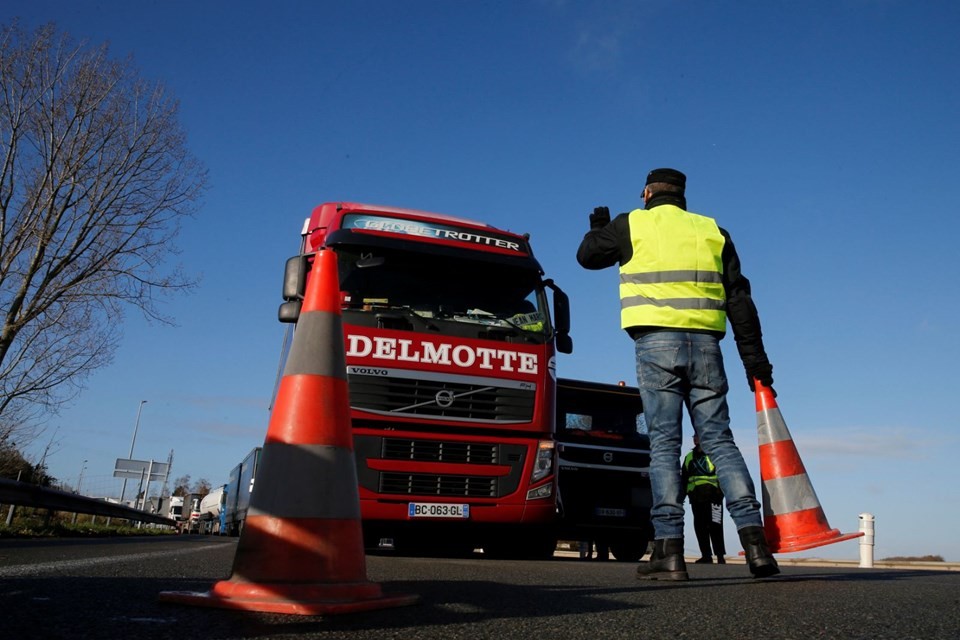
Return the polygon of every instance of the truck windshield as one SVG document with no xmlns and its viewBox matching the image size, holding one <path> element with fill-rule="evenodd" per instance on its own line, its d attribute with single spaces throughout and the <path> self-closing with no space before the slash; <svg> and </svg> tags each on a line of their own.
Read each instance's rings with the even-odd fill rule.
<svg viewBox="0 0 960 640">
<path fill-rule="evenodd" d="M 646 438 L 647 430 L 640 397 L 637 388 L 593 384 L 561 378 L 558 382 L 557 417 L 557 435 L 561 437 L 611 437 L 629 441 Z"/>
<path fill-rule="evenodd" d="M 612 435 L 627 438 L 633 438 L 646 433 L 646 426 L 643 413 L 637 413 L 624 410 L 606 410 L 602 407 L 583 409 L 584 413 L 565 413 L 564 422 L 560 430 L 567 433 L 582 433 L 594 435 Z"/>
<path fill-rule="evenodd" d="M 398 316 L 417 330 L 427 329 L 441 331 L 449 324 L 481 325 L 492 330 L 499 328 L 534 336 L 545 336 L 548 330 L 548 315 L 539 272 L 484 261 L 470 261 L 434 255 L 380 248 L 372 249 L 342 246 L 337 248 L 342 307 L 351 312 Z"/>
</svg>

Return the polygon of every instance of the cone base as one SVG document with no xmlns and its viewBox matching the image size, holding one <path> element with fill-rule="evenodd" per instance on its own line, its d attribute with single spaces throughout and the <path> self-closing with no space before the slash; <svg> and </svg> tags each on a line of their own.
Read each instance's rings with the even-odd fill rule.
<svg viewBox="0 0 960 640">
<path fill-rule="evenodd" d="M 796 537 L 789 540 L 771 541 L 768 534 L 768 545 L 772 553 L 787 553 L 805 550 L 834 543 L 862 537 L 865 533 L 861 532 L 842 534 L 836 529 L 829 531 L 814 535 Z"/>
<path fill-rule="evenodd" d="M 322 585 L 323 595 L 301 599 L 283 596 L 282 592 L 299 589 L 309 591 L 311 585 L 279 585 L 275 584 L 249 585 L 250 589 L 244 589 L 247 595 L 224 595 L 216 592 L 218 587 L 231 586 L 229 581 L 222 581 L 206 592 L 172 591 L 159 592 L 159 601 L 164 602 L 236 610 L 310 616 L 341 614 L 412 605 L 420 599 L 415 595 L 383 595 L 376 584 L 334 586 Z"/>
</svg>

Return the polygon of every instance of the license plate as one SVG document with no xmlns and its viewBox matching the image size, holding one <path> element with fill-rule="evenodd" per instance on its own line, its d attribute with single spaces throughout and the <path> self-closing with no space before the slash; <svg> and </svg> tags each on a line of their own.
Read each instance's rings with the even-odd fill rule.
<svg viewBox="0 0 960 640">
<path fill-rule="evenodd" d="M 626 517 L 626 510 L 622 509 L 614 508 L 608 508 L 598 507 L 595 509 L 595 513 L 597 516 L 622 518 Z"/>
<path fill-rule="evenodd" d="M 469 519 L 469 504 L 431 503 L 409 503 L 408 508 L 408 516 L 411 518 L 444 518 Z"/>
</svg>

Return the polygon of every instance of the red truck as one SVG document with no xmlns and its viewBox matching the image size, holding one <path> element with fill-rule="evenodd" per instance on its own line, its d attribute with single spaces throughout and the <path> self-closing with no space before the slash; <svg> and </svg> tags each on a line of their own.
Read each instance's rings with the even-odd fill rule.
<svg viewBox="0 0 960 640">
<path fill-rule="evenodd" d="M 333 250 L 337 256 L 352 423 L 364 533 L 368 546 L 390 538 L 397 550 L 434 553 L 468 552 L 478 547 L 494 557 L 550 557 L 556 545 L 557 487 L 555 442 L 552 436 L 556 415 L 556 352 L 571 353 L 568 297 L 545 275 L 530 246 L 529 237 L 458 217 L 408 209 L 333 201 L 316 207 L 305 224 L 300 254 L 287 261 L 279 320 L 296 323 L 316 250 Z"/>
</svg>

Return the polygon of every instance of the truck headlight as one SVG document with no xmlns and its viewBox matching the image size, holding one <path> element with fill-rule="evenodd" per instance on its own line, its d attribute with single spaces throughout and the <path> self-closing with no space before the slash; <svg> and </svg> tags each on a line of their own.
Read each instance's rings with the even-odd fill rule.
<svg viewBox="0 0 960 640">
<path fill-rule="evenodd" d="M 552 495 L 553 483 L 547 483 L 527 492 L 527 501 L 548 498 Z"/>
<path fill-rule="evenodd" d="M 531 478 L 531 482 L 536 482 L 550 475 L 553 471 L 555 452 L 555 445 L 554 441 L 542 440 L 538 442 L 538 448 Z"/>
</svg>

